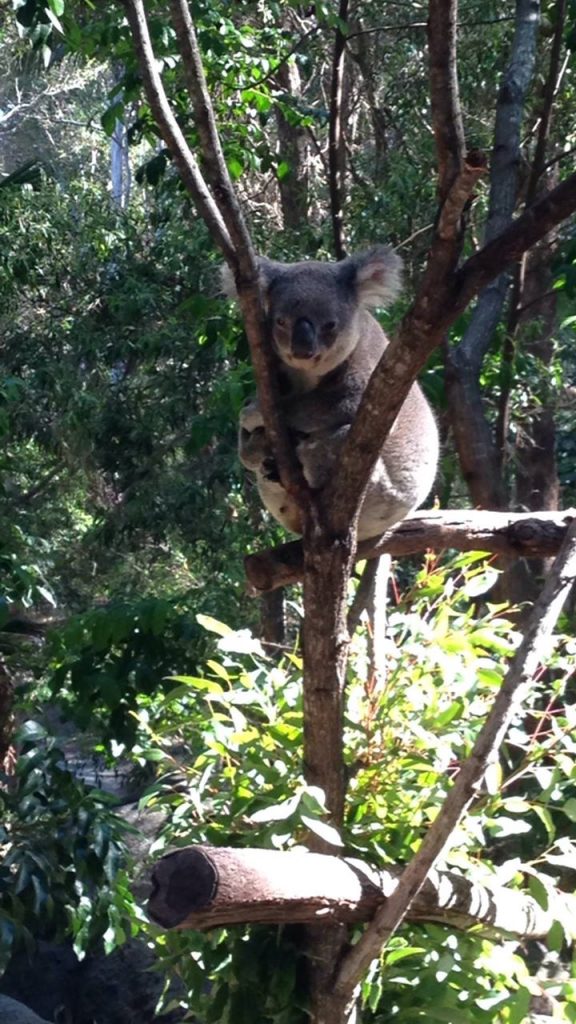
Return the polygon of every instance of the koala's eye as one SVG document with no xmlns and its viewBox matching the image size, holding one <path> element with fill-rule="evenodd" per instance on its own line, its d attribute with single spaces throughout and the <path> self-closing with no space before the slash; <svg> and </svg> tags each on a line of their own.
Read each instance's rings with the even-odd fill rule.
<svg viewBox="0 0 576 1024">
<path fill-rule="evenodd" d="M 337 325 L 335 321 L 327 321 L 323 326 L 324 330 L 327 332 L 331 332 L 335 330 Z"/>
<path fill-rule="evenodd" d="M 276 317 L 275 322 L 277 327 L 285 327 L 287 324 L 286 318 L 282 317 Z"/>
</svg>

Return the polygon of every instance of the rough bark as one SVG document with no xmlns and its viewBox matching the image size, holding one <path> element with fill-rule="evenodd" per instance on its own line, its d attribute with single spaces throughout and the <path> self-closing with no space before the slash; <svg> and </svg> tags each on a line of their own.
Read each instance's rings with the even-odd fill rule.
<svg viewBox="0 0 576 1024">
<path fill-rule="evenodd" d="M 300 851 L 286 852 L 267 850 L 201 846 L 190 846 L 166 855 L 155 866 L 152 876 L 152 892 L 148 905 L 150 917 L 164 928 L 202 930 L 243 923 L 308 924 L 324 921 L 352 923 L 369 921 L 395 890 L 402 869 L 399 865 L 376 871 L 360 861 Z M 452 928 L 465 929 L 482 923 L 488 931 L 534 938 L 546 936 L 555 919 L 565 920 L 570 933 L 576 934 L 576 896 L 560 893 L 552 896 L 545 911 L 531 896 L 499 886 L 490 888 L 450 871 L 432 870 L 413 903 L 408 918 L 412 921 L 435 921 Z"/>
<path fill-rule="evenodd" d="M 260 609 L 260 636 L 265 647 L 269 648 L 272 654 L 281 652 L 285 640 L 285 618 L 284 595 L 283 589 L 279 588 L 262 594 Z"/>
<path fill-rule="evenodd" d="M 345 194 L 346 155 L 343 122 L 345 60 L 346 54 L 346 38 L 344 29 L 348 16 L 349 0 L 339 0 L 338 17 L 340 24 L 335 31 L 330 92 L 330 113 L 328 150 L 329 164 L 329 190 L 334 252 L 337 259 L 342 259 L 346 253 L 343 210 Z"/>
<path fill-rule="evenodd" d="M 279 107 L 276 108 L 276 118 L 278 138 L 279 158 L 288 165 L 289 170 L 278 182 L 284 227 L 288 230 L 297 231 L 301 230 L 308 224 L 309 200 L 309 138 L 306 129 L 290 121 Z M 275 73 L 278 83 L 290 99 L 301 95 L 301 82 L 297 64 L 293 60 L 283 62 Z"/>
<path fill-rule="evenodd" d="M 505 555 L 512 559 L 550 557 L 557 554 L 566 534 L 567 527 L 576 514 L 575 509 L 553 514 L 503 513 L 475 510 L 422 511 L 414 513 L 391 531 L 381 537 L 363 541 L 358 547 L 356 559 L 374 559 L 385 553 L 397 557 L 421 553 L 429 549 L 436 550 L 483 551 Z M 301 541 L 292 541 L 274 548 L 246 556 L 245 567 L 251 591 L 255 595 L 301 581 L 303 576 L 303 551 Z"/>
<path fill-rule="evenodd" d="M 428 22 L 429 67 L 432 124 L 434 132 L 438 165 L 438 193 L 441 204 L 445 200 L 452 185 L 461 170 L 465 150 L 464 131 L 460 104 L 456 53 L 458 6 L 456 0 L 430 0 Z"/>
<path fill-rule="evenodd" d="M 511 277 L 508 269 L 493 279 L 480 296 L 462 342 L 454 349 L 446 348 L 446 386 L 450 421 L 462 471 L 474 505 L 485 508 L 500 509 L 507 507 L 507 496 L 501 473 L 501 459 L 485 414 L 479 381 L 481 366 L 501 316 Z M 526 95 L 534 72 L 539 11 L 539 0 L 517 0 L 515 31 L 509 63 L 504 74 L 497 101 L 493 150 L 491 161 L 489 209 L 485 229 L 485 243 L 498 237 L 510 222 L 518 200 L 520 152 L 520 131 Z"/>
</svg>

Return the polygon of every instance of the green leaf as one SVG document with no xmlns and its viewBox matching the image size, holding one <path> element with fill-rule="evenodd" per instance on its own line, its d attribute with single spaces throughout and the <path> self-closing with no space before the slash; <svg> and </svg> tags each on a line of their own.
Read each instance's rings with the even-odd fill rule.
<svg viewBox="0 0 576 1024">
<path fill-rule="evenodd" d="M 241 177 L 244 172 L 244 166 L 238 159 L 234 157 L 230 157 L 227 161 L 227 166 L 231 177 L 233 181 L 237 180 Z"/>
<path fill-rule="evenodd" d="M 385 959 L 386 965 L 392 965 L 402 960 L 415 955 L 419 955 L 426 952 L 425 947 L 406 946 L 391 951 L 385 954 Z"/>
<path fill-rule="evenodd" d="M 561 809 L 565 815 L 571 820 L 569 821 L 576 822 L 576 798 L 571 798 L 565 802 Z"/>
<path fill-rule="evenodd" d="M 550 895 L 548 889 L 538 876 L 530 875 L 528 882 L 529 892 L 543 910 L 548 910 L 549 904 L 549 897 Z"/>
<path fill-rule="evenodd" d="M 220 695 L 224 693 L 222 686 L 214 680 L 199 677 L 189 676 L 168 676 L 167 679 L 171 681 L 178 682 L 192 689 L 203 690 L 212 693 Z"/>
<path fill-rule="evenodd" d="M 249 820 L 256 823 L 263 823 L 288 819 L 296 810 L 300 801 L 300 795 L 298 794 L 287 800 L 273 806 L 264 808 L 255 812 L 250 816 Z"/>
<path fill-rule="evenodd" d="M 196 622 L 209 632 L 213 632 L 223 637 L 227 636 L 233 633 L 233 630 L 229 626 L 210 616 L 200 613 L 196 615 Z"/>
<path fill-rule="evenodd" d="M 480 596 L 490 590 L 495 584 L 499 578 L 500 572 L 493 568 L 488 567 L 481 572 L 468 579 L 464 584 L 462 590 L 465 595 L 470 598 L 474 598 Z"/>
<path fill-rule="evenodd" d="M 343 847 L 344 844 L 337 829 L 327 823 L 303 814 L 300 820 L 307 828 L 326 842 L 335 847 Z"/>
</svg>

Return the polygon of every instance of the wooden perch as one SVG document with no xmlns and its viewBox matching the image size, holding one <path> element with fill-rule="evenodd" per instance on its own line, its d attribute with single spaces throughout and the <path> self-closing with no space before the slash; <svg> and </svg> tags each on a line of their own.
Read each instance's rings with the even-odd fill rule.
<svg viewBox="0 0 576 1024">
<path fill-rule="evenodd" d="M 153 889 L 148 908 L 153 921 L 168 929 L 203 929 L 243 923 L 310 924 L 326 921 L 346 923 L 368 921 L 396 888 L 400 866 L 374 871 L 359 861 L 303 851 L 285 852 L 265 850 L 191 846 L 166 855 L 157 864 L 152 875 Z M 534 938 L 546 936 L 555 920 L 559 920 L 576 937 L 576 897 L 559 892 L 550 897 L 548 909 L 544 911 L 535 900 L 519 892 L 500 887 L 490 888 L 473 882 L 453 872 L 433 870 L 411 907 L 408 919 L 412 921 L 435 921 L 453 928 L 465 929 L 480 924 L 494 931 Z"/>
<path fill-rule="evenodd" d="M 421 511 L 414 513 L 395 528 L 381 537 L 364 541 L 358 546 L 357 559 L 370 559 L 388 553 L 396 557 L 423 552 L 428 549 L 437 551 L 451 548 L 461 551 L 475 550 L 501 554 L 517 558 L 550 557 L 558 553 L 570 522 L 576 515 L 576 509 L 555 513 L 504 513 L 476 510 Z M 303 554 L 301 541 L 294 541 L 245 557 L 245 569 L 251 592 L 256 595 L 287 585 L 299 582 L 303 574 Z"/>
</svg>

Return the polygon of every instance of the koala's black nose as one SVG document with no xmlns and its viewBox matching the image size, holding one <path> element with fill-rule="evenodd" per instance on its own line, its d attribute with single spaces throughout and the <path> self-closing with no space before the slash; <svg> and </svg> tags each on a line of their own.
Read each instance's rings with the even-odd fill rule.
<svg viewBox="0 0 576 1024">
<path fill-rule="evenodd" d="M 317 353 L 317 332 L 314 323 L 303 317 L 296 320 L 293 327 L 291 343 L 292 354 L 299 358 L 310 358 Z"/>
</svg>

